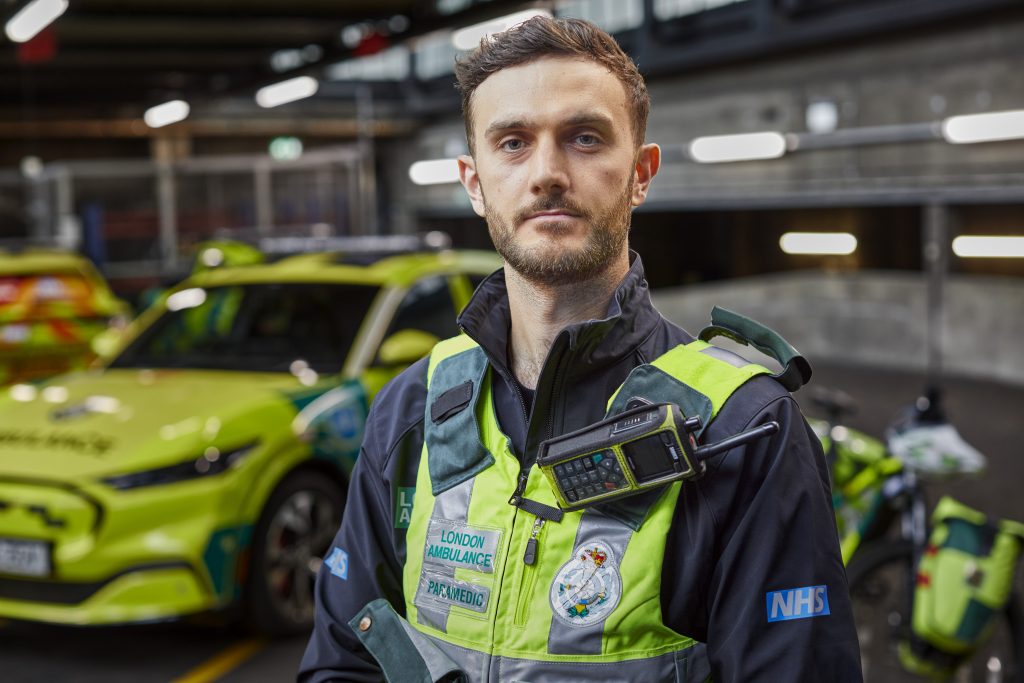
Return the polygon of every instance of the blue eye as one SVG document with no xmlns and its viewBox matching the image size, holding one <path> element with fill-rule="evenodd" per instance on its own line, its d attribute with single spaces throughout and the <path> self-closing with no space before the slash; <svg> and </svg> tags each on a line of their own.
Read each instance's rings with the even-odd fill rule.
<svg viewBox="0 0 1024 683">
<path fill-rule="evenodd" d="M 503 150 L 513 152 L 522 149 L 524 144 L 522 140 L 518 139 L 509 139 L 500 143 L 499 147 Z"/>
<path fill-rule="evenodd" d="M 598 138 L 591 134 L 582 134 L 575 137 L 578 143 L 584 146 L 592 146 L 597 144 L 600 142 Z"/>
</svg>

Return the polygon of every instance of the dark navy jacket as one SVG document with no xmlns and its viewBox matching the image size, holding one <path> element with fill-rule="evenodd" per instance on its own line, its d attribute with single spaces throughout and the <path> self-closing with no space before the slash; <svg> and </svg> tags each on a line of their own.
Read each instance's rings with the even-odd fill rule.
<svg viewBox="0 0 1024 683">
<path fill-rule="evenodd" d="M 714 441 L 775 419 L 781 427 L 777 435 L 711 458 L 705 476 L 683 485 L 666 547 L 662 576 L 662 621 L 679 633 L 707 643 L 715 683 L 766 681 L 777 683 L 861 682 L 859 652 L 831 503 L 828 475 L 821 447 L 790 395 L 772 377 L 758 376 L 746 383 L 728 400 L 705 432 L 704 442 Z M 381 390 L 370 411 L 360 458 L 353 473 L 344 519 L 333 545 L 348 554 L 345 572 L 322 567 L 316 585 L 316 624 L 299 671 L 299 682 L 380 681 L 382 675 L 347 623 L 370 600 L 386 597 L 400 614 L 405 614 L 401 578 L 406 549 L 401 505 L 410 500 L 422 447 L 427 361 L 422 359 Z M 531 463 L 541 441 L 603 419 L 606 401 L 634 367 L 694 338 L 664 319 L 651 305 L 640 259 L 634 255 L 631 270 L 616 292 L 605 319 L 569 326 L 556 337 L 540 375 L 530 415 L 507 363 L 509 313 L 503 270 L 484 281 L 459 319 L 460 327 L 486 350 L 494 372 L 494 401 L 500 424 L 520 457 Z M 825 585 L 829 614 L 807 618 L 769 621 L 772 592 Z M 494 493 L 509 498 L 511 490 Z"/>
</svg>

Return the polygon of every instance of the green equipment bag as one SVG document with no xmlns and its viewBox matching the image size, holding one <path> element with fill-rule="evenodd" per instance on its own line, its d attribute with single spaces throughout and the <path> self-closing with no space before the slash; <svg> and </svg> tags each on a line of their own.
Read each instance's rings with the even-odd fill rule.
<svg viewBox="0 0 1024 683">
<path fill-rule="evenodd" d="M 936 679 L 946 678 L 989 637 L 998 617 L 1008 604 L 1024 537 L 1024 525 L 1008 520 L 995 520 L 949 497 L 942 497 L 932 516 L 933 530 L 918 568 L 912 615 L 912 636 L 899 644 L 900 661 L 908 671 Z"/>
</svg>

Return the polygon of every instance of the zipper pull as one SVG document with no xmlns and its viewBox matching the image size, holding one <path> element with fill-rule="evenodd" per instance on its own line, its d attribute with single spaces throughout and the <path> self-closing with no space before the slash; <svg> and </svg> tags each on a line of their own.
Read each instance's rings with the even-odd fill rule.
<svg viewBox="0 0 1024 683">
<path fill-rule="evenodd" d="M 516 489 L 508 501 L 510 505 L 518 507 L 523 499 L 522 497 L 528 482 L 529 472 L 528 470 L 522 470 L 519 475 Z"/>
<path fill-rule="evenodd" d="M 545 523 L 545 519 L 539 516 L 534 522 L 530 537 L 527 542 L 525 552 L 523 558 L 524 564 L 529 565 L 535 564 L 538 544 L 537 538 Z"/>
</svg>

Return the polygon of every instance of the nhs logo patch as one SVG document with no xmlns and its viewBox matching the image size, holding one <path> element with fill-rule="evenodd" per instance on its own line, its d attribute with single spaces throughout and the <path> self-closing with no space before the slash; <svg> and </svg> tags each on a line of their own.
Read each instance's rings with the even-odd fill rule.
<svg viewBox="0 0 1024 683">
<path fill-rule="evenodd" d="M 331 553 L 324 562 L 332 574 L 340 579 L 347 580 L 348 568 L 348 554 L 343 550 L 335 546 Z"/>
<path fill-rule="evenodd" d="M 774 622 L 822 616 L 830 614 L 827 592 L 827 587 L 822 585 L 775 591 L 766 593 L 767 615 L 768 622 Z"/>
</svg>

